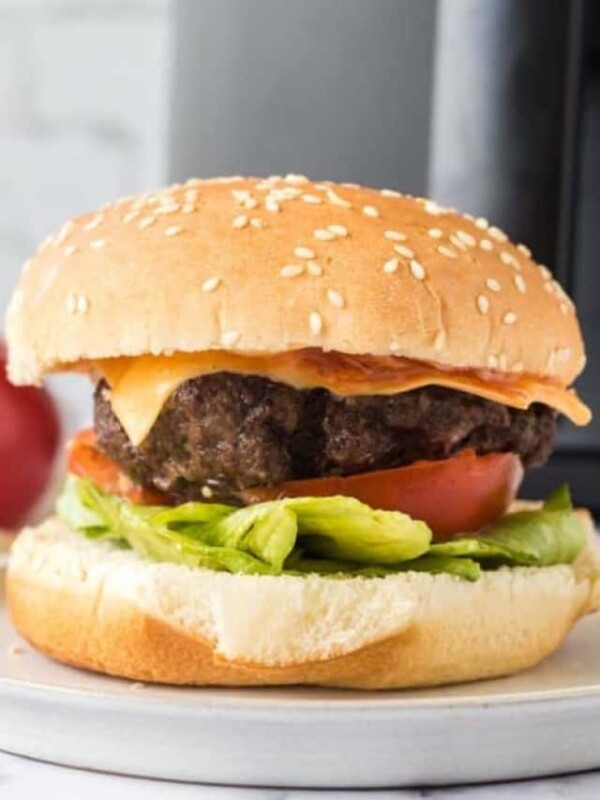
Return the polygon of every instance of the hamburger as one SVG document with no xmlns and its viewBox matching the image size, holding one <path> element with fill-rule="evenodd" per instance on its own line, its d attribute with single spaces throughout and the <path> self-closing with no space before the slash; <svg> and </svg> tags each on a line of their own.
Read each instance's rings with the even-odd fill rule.
<svg viewBox="0 0 600 800">
<path fill-rule="evenodd" d="M 583 426 L 591 413 L 571 387 L 586 361 L 574 305 L 547 269 L 490 223 L 409 194 L 288 177 L 195 179 L 141 196 L 128 197 L 71 221 L 45 241 L 23 271 L 8 312 L 9 376 L 15 384 L 36 384 L 47 374 L 67 371 L 88 374 L 93 386 L 94 427 L 76 435 L 69 446 L 69 473 L 54 516 L 21 532 L 14 545 L 7 577 L 8 604 L 15 628 L 40 651 L 69 664 L 137 680 L 203 685 L 311 684 L 363 688 L 421 686 L 504 675 L 532 666 L 555 649 L 578 618 L 599 606 L 599 560 L 589 512 L 573 509 L 565 486 L 538 505 L 515 500 L 524 470 L 542 464 L 552 451 L 558 413 Z"/>
</svg>

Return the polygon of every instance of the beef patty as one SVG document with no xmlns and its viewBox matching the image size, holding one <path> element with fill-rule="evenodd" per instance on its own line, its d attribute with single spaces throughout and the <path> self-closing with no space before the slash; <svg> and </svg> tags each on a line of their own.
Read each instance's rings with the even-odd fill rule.
<svg viewBox="0 0 600 800">
<path fill-rule="evenodd" d="M 534 404 L 524 412 L 462 392 L 434 386 L 388 396 L 339 397 L 324 389 L 300 390 L 261 377 L 222 372 L 186 381 L 170 397 L 145 440 L 134 448 L 112 411 L 108 386 L 102 381 L 95 391 L 95 422 L 98 444 L 137 483 L 169 493 L 177 502 L 209 496 L 218 501 L 239 502 L 239 491 L 252 486 L 277 484 L 283 481 L 330 475 L 346 475 L 406 465 L 421 459 L 443 459 L 471 447 L 476 453 L 515 452 L 527 467 L 545 462 L 554 444 L 555 412 L 543 404 Z"/>
</svg>

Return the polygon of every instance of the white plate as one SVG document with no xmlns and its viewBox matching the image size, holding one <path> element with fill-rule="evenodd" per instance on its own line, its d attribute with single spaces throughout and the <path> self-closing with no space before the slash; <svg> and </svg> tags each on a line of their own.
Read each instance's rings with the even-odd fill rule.
<svg viewBox="0 0 600 800">
<path fill-rule="evenodd" d="M 559 653 L 534 670 L 506 679 L 428 690 L 375 693 L 313 689 L 193 689 L 146 686 L 71 669 L 46 659 L 19 640 L 9 624 L 0 601 L 0 749 L 62 764 L 141 776 L 213 783 L 302 787 L 376 787 L 447 784 L 525 778 L 600 767 L 600 615 L 583 621 Z"/>
</svg>

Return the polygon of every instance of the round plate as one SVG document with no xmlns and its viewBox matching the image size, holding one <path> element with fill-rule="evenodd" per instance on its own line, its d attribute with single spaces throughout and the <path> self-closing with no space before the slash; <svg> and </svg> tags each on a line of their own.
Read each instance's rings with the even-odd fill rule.
<svg viewBox="0 0 600 800">
<path fill-rule="evenodd" d="M 69 668 L 46 659 L 21 641 L 10 626 L 2 600 L 0 604 L 0 749 L 67 765 L 142 776 L 211 783 L 300 787 L 381 787 L 461 783 L 524 778 L 600 767 L 600 617 L 591 617 L 581 623 L 559 652 L 535 669 L 510 678 L 426 690 L 377 693 L 300 688 L 264 689 L 173 688 L 138 684 Z"/>
</svg>

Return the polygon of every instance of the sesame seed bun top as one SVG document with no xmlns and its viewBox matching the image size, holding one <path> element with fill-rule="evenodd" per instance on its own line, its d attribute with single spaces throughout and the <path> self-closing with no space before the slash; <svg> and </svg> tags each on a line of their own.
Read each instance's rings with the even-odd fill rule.
<svg viewBox="0 0 600 800">
<path fill-rule="evenodd" d="M 221 349 L 265 354 L 312 346 L 352 354 L 397 355 L 456 368 L 491 369 L 507 373 L 523 372 L 568 386 L 584 367 L 584 348 L 573 304 L 545 267 L 534 262 L 527 247 L 512 244 L 500 229 L 424 199 L 347 184 L 309 181 L 301 175 L 260 179 L 240 177 L 190 181 L 138 197 L 130 197 L 66 223 L 58 233 L 48 238 L 25 266 L 7 315 L 10 378 L 17 383 L 37 382 L 46 372 L 75 367 L 80 361 L 126 355 L 163 354 Z"/>
</svg>

